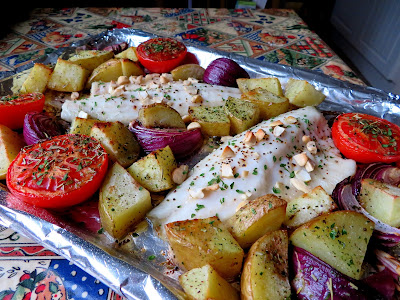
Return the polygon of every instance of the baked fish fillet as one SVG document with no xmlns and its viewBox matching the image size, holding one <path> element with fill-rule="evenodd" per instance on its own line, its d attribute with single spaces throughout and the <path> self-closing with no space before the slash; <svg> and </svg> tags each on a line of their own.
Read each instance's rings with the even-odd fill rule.
<svg viewBox="0 0 400 300">
<path fill-rule="evenodd" d="M 331 131 L 324 116 L 314 107 L 307 107 L 283 114 L 273 119 L 262 122 L 250 129 L 254 135 L 244 132 L 231 138 L 197 164 L 189 174 L 188 178 L 180 186 L 168 193 L 166 197 L 159 205 L 149 212 L 148 216 L 158 231 L 163 232 L 164 225 L 173 221 L 197 218 L 205 218 L 217 215 L 221 220 L 225 220 L 233 215 L 239 206 L 260 196 L 271 193 L 275 194 L 289 201 L 318 186 L 324 188 L 327 193 L 331 194 L 336 185 L 345 178 L 355 174 L 356 168 L 355 161 L 342 158 L 339 150 L 335 147 L 331 138 Z M 254 143 L 254 136 L 262 137 L 262 130 L 266 136 L 261 140 Z"/>
<path fill-rule="evenodd" d="M 174 81 L 166 75 L 153 74 L 142 78 L 140 77 L 132 78 L 130 83 L 118 85 L 115 83 L 92 83 L 91 96 L 87 98 L 78 100 L 66 100 L 62 106 L 61 118 L 71 123 L 75 117 L 77 117 L 80 111 L 84 111 L 93 118 L 103 121 L 119 121 L 126 125 L 133 120 L 137 118 L 139 109 L 143 106 L 155 103 L 166 103 L 179 112 L 182 116 L 187 115 L 189 106 L 203 105 L 210 106 L 215 106 L 224 105 L 224 100 L 230 96 L 240 98 L 241 94 L 240 90 L 236 88 L 217 86 L 204 83 L 200 83 L 195 80 L 178 81 Z"/>
</svg>

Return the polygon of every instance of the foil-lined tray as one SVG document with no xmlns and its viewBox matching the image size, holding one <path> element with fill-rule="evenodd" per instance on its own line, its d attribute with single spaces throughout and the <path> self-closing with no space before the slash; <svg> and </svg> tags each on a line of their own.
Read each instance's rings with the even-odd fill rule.
<svg viewBox="0 0 400 300">
<path fill-rule="evenodd" d="M 144 221 L 134 235 L 120 243 L 114 241 L 106 235 L 88 230 L 61 217 L 50 223 L 25 211 L 15 208 L 11 203 L 12 195 L 0 188 L 0 224 L 13 229 L 71 261 L 118 293 L 129 299 L 185 299 L 177 278 L 181 273 L 171 262 L 168 244 L 154 235 L 150 221 Z M 372 114 L 400 125 L 400 96 L 374 88 L 361 86 L 338 80 L 319 72 L 266 62 L 205 47 L 196 47 L 186 44 L 188 51 L 196 55 L 200 65 L 205 67 L 216 58 L 227 57 L 236 61 L 247 71 L 252 78 L 273 76 L 279 78 L 284 89 L 287 79 L 292 78 L 307 80 L 326 95 L 325 101 L 318 106 L 319 110 L 337 112 L 358 112 Z M 77 47 L 87 46 L 97 49 L 124 42 L 134 46 L 156 35 L 133 29 L 120 29 L 111 31 L 71 45 L 71 47 L 59 49 L 35 61 L 47 64 L 54 64 L 58 57 L 67 57 L 73 53 Z M 13 83 L 13 76 L 32 67 L 34 61 L 12 72 L 5 72 L 0 75 L 0 95 L 10 94 Z M 201 158 L 199 154 L 192 163 Z"/>
</svg>

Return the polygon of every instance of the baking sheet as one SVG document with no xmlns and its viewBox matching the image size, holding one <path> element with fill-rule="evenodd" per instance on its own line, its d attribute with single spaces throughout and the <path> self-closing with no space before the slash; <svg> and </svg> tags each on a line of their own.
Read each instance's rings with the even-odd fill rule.
<svg viewBox="0 0 400 300">
<path fill-rule="evenodd" d="M 184 295 L 177 280 L 180 273 L 172 264 L 169 255 L 168 245 L 153 234 L 151 224 L 145 221 L 135 235 L 121 243 L 115 243 L 105 234 L 95 233 L 62 219 L 52 223 L 47 222 L 28 213 L 11 208 L 9 203 L 12 195 L 0 189 L 0 223 L 15 230 L 68 259 L 117 292 L 129 299 L 183 299 Z M 204 47 L 196 47 L 186 44 L 188 51 L 196 55 L 201 66 L 206 67 L 213 60 L 220 57 L 227 57 L 236 61 L 249 73 L 252 78 L 271 76 L 279 78 L 284 88 L 288 78 L 304 79 L 313 84 L 326 95 L 326 100 L 318 107 L 322 110 L 344 112 L 361 112 L 371 114 L 386 119 L 400 125 L 400 96 L 395 94 L 370 87 L 359 86 L 335 79 L 319 72 L 285 66 L 257 60 L 231 53 L 224 52 Z M 59 56 L 66 57 L 74 52 L 76 47 L 88 46 L 92 48 L 101 49 L 109 45 L 126 42 L 132 47 L 156 35 L 133 29 L 120 29 L 108 32 L 74 44 L 70 47 L 60 49 L 35 61 L 43 63 L 55 63 Z M 10 94 L 12 84 L 10 77 L 33 66 L 33 62 L 18 69 L 14 72 L 5 72 L 0 79 L 0 95 Z M 149 261 L 148 257 L 156 257 Z"/>
</svg>

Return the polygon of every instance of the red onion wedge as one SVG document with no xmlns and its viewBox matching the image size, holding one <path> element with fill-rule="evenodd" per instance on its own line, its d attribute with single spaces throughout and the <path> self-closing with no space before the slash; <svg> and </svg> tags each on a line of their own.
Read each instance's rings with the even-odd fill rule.
<svg viewBox="0 0 400 300">
<path fill-rule="evenodd" d="M 64 134 L 64 131 L 62 127 L 57 121 L 56 119 L 50 116 L 44 112 L 30 112 L 25 115 L 23 130 L 24 139 L 27 145 L 35 144 L 40 140 L 55 136 Z"/>
<path fill-rule="evenodd" d="M 169 145 L 177 160 L 180 160 L 188 157 L 198 151 L 203 144 L 203 137 L 200 129 L 199 128 L 187 130 L 177 129 L 171 129 L 147 128 L 142 126 L 136 121 L 132 121 L 129 125 L 129 130 L 134 133 L 139 143 L 145 152 L 148 153 L 165 147 Z"/>
<path fill-rule="evenodd" d="M 210 63 L 206 69 L 204 73 L 203 80 L 204 82 L 209 84 L 225 86 L 232 87 L 237 87 L 236 79 L 241 78 L 250 78 L 249 74 L 238 64 L 234 61 L 228 58 L 218 58 Z"/>
<path fill-rule="evenodd" d="M 296 299 L 314 299 L 318 300 L 333 299 L 383 299 L 383 297 L 376 291 L 365 284 L 364 282 L 355 280 L 339 272 L 329 265 L 302 248 L 294 247 L 292 255 L 292 264 L 294 276 L 291 281 L 291 284 L 296 293 Z"/>
</svg>

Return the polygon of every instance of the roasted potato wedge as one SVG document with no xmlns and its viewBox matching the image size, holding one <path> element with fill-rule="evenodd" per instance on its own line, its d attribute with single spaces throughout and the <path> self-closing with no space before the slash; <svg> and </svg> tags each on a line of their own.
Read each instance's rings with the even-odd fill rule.
<svg viewBox="0 0 400 300">
<path fill-rule="evenodd" d="M 76 54 L 70 57 L 69 60 L 70 61 L 81 66 L 86 69 L 92 72 L 93 70 L 101 64 L 110 59 L 113 58 L 114 55 L 112 51 L 92 50 L 78 50 Z"/>
<path fill-rule="evenodd" d="M 193 78 L 198 80 L 202 80 L 205 70 L 204 68 L 197 64 L 186 64 L 179 66 L 174 69 L 170 72 L 173 77 L 173 80 L 177 81 L 180 80 L 186 80 L 189 78 Z"/>
<path fill-rule="evenodd" d="M 231 128 L 230 120 L 228 116 L 225 112 L 224 106 L 216 106 L 212 107 L 202 106 L 190 106 L 188 112 L 189 112 L 189 116 L 192 122 L 197 122 L 200 124 L 202 133 L 207 136 L 226 136 L 230 135 L 230 126 Z"/>
<path fill-rule="evenodd" d="M 313 85 L 308 82 L 304 80 L 299 80 L 290 78 L 286 86 L 285 91 L 285 97 L 288 98 L 290 103 L 298 107 L 312 106 L 316 106 L 320 104 L 324 100 L 326 96 L 320 91 L 316 89 Z"/>
<path fill-rule="evenodd" d="M 272 194 L 269 194 L 250 201 L 244 205 L 230 218 L 224 222 L 227 228 L 243 249 L 247 249 L 259 238 L 268 232 L 278 230 L 281 226 L 285 218 L 285 215 L 287 203 L 286 201 Z"/>
<path fill-rule="evenodd" d="M 129 233 L 137 224 L 143 220 L 146 214 L 152 207 L 150 193 L 136 182 L 129 172 L 118 163 L 114 163 L 105 178 L 100 189 L 99 196 L 99 210 L 102 227 L 112 236 L 117 239 L 121 239 Z"/>
<path fill-rule="evenodd" d="M 4 125 L 0 124 L 0 180 L 5 179 L 7 172 L 8 168 L 12 162 L 18 154 L 22 147 L 26 145 L 22 136 L 12 130 Z"/>
<path fill-rule="evenodd" d="M 297 228 L 290 236 L 290 240 L 293 245 L 304 249 L 322 260 L 340 272 L 359 281 L 362 275 L 362 265 L 367 248 L 368 243 L 372 235 L 374 228 L 374 223 L 362 214 L 354 211 L 338 211 L 329 213 L 316 218 Z"/>
<path fill-rule="evenodd" d="M 235 278 L 240 272 L 244 255 L 243 250 L 217 217 L 202 219 L 195 219 L 173 222 L 165 225 L 166 235 L 174 254 L 176 261 L 181 268 L 188 270 L 201 267 L 209 263 L 224 279 Z"/>
<path fill-rule="evenodd" d="M 39 63 L 35 63 L 28 76 L 22 85 L 21 90 L 20 88 L 20 93 L 28 93 L 39 92 L 44 93 L 47 88 L 47 84 L 53 71 L 53 69 L 43 64 Z"/>
<path fill-rule="evenodd" d="M 126 59 L 120 59 L 121 63 L 123 76 L 128 76 L 126 77 L 143 75 L 145 74 L 143 68 L 137 63 L 129 59 L 125 58 Z"/>
<path fill-rule="evenodd" d="M 315 188 L 309 193 L 306 193 L 299 197 L 289 202 L 286 208 L 286 216 L 284 224 L 287 226 L 292 228 L 297 227 L 325 213 L 331 212 L 337 209 L 337 205 L 326 191 L 321 187 L 319 186 Z"/>
<path fill-rule="evenodd" d="M 240 299 L 238 291 L 215 271 L 213 267 L 208 264 L 200 268 L 195 268 L 183 274 L 179 277 L 179 281 L 181 285 L 189 299 L 196 300 L 207 300 L 211 299 L 218 300 L 223 300 L 227 299 L 234 300 L 238 300 Z"/>
<path fill-rule="evenodd" d="M 238 88 L 239 88 L 242 93 L 246 93 L 252 90 L 259 88 L 269 91 L 278 96 L 284 96 L 281 84 L 279 79 L 275 77 L 270 77 L 268 78 L 253 78 L 249 79 L 245 78 L 241 78 L 237 79 Z"/>
<path fill-rule="evenodd" d="M 140 147 L 134 135 L 125 125 L 120 122 L 116 121 L 117 122 L 98 122 L 93 125 L 90 132 L 90 136 L 91 136 L 98 140 L 102 144 L 109 156 L 112 161 L 117 162 L 124 167 L 128 167 L 138 159 L 140 151 Z"/>
<path fill-rule="evenodd" d="M 226 114 L 227 114 L 230 120 L 231 127 L 230 131 L 231 135 L 235 135 L 240 133 L 246 130 L 255 125 L 259 122 L 260 111 L 258 105 L 246 100 L 238 98 L 229 97 L 226 101 L 224 106 Z"/>
<path fill-rule="evenodd" d="M 115 58 L 125 58 L 129 59 L 134 62 L 137 62 L 138 60 L 136 52 L 136 47 L 130 47 L 125 50 L 115 55 Z"/>
<path fill-rule="evenodd" d="M 20 91 L 25 81 L 28 77 L 32 69 L 32 68 L 21 71 L 13 76 L 12 77 L 12 84 L 11 91 L 13 95 L 21 94 L 20 93 Z"/>
<path fill-rule="evenodd" d="M 87 80 L 90 73 L 90 71 L 86 69 L 81 66 L 69 61 L 58 58 L 57 62 L 46 86 L 50 89 L 63 92 L 71 92 L 80 91 L 84 89 Z"/>
<path fill-rule="evenodd" d="M 282 96 L 278 96 L 271 92 L 265 89 L 261 88 L 257 88 L 242 94 L 242 98 L 250 101 L 258 106 L 260 111 L 260 116 L 261 120 L 266 120 L 279 115 L 286 112 L 290 110 L 290 104 L 288 99 Z"/>
<path fill-rule="evenodd" d="M 180 114 L 174 109 L 166 104 L 162 103 L 155 103 L 150 105 L 142 107 L 139 111 L 138 116 L 138 120 L 142 126 L 149 128 L 180 128 L 184 129 L 186 126 Z"/>
<path fill-rule="evenodd" d="M 152 152 L 131 165 L 128 169 L 128 172 L 143 186 L 151 192 L 159 192 L 168 190 L 175 186 L 172 176 L 172 172 L 177 168 L 177 164 L 171 148 L 168 146 L 164 148 L 153 152 Z"/>
<path fill-rule="evenodd" d="M 133 76 L 144 75 L 143 69 L 135 62 L 125 58 L 117 59 L 119 58 L 113 58 L 106 61 L 95 68 L 88 79 L 86 87 L 90 88 L 92 83 L 97 81 L 104 82 L 117 81 L 120 76 Z"/>
<path fill-rule="evenodd" d="M 361 189 L 360 196 L 359 200 L 364 209 L 374 217 L 394 227 L 400 227 L 400 188 L 395 186 L 390 185 L 373 179 L 366 179 L 368 178 L 362 180 L 361 185 Z"/>
<path fill-rule="evenodd" d="M 95 123 L 103 122 L 96 119 L 76 117 L 72 122 L 69 131 L 70 134 L 77 134 L 90 135 L 91 130 Z"/>
<path fill-rule="evenodd" d="M 255 242 L 250 249 L 245 261 L 241 277 L 241 299 L 246 300 L 290 299 L 291 293 L 291 288 L 289 282 L 288 249 L 288 236 L 286 230 L 278 230 L 267 233 Z"/>
</svg>

